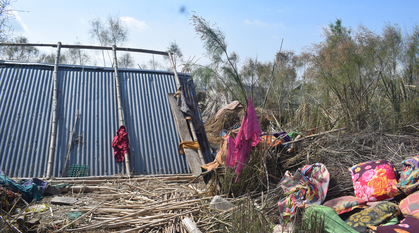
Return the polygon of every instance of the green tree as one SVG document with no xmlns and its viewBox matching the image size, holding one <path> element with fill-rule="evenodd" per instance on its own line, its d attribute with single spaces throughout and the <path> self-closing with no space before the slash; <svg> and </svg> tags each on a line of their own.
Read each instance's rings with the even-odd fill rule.
<svg viewBox="0 0 419 233">
<path fill-rule="evenodd" d="M 100 46 L 114 46 L 112 45 L 119 46 L 124 45 L 127 41 L 129 32 L 128 28 L 120 18 L 119 16 L 115 16 L 109 15 L 104 23 L 100 18 L 96 18 L 90 21 L 90 29 L 89 31 L 90 37 L 94 42 L 98 42 Z M 102 49 L 102 53 L 103 63 L 105 67 L 106 63 L 105 54 Z M 109 61 L 113 60 L 108 52 Z"/>
<path fill-rule="evenodd" d="M 123 55 L 118 58 L 118 67 L 123 68 L 133 68 L 134 66 L 134 60 L 130 54 L 131 53 L 124 53 Z"/>
<path fill-rule="evenodd" d="M 0 42 L 3 43 L 8 41 L 10 37 L 10 35 L 13 30 L 12 26 L 9 24 L 9 20 L 14 17 L 13 16 L 13 10 L 11 7 L 12 0 L 1 0 L 0 3 Z"/>
<path fill-rule="evenodd" d="M 49 54 L 45 53 L 41 53 L 36 61 L 40 63 L 49 63 L 54 64 L 56 59 L 56 52 L 52 52 Z M 64 53 L 60 53 L 59 62 L 61 64 L 68 64 L 68 60 L 66 54 Z"/>
<path fill-rule="evenodd" d="M 211 74 L 211 79 L 215 82 L 215 86 L 223 85 L 227 90 L 231 92 L 235 99 L 239 100 L 243 104 L 247 106 L 248 102 L 247 103 L 246 89 L 243 83 L 241 74 L 239 73 L 237 65 L 239 60 L 237 53 L 228 53 L 224 33 L 215 25 L 211 25 L 210 22 L 198 16 L 194 13 L 191 18 L 191 23 L 194 27 L 195 31 L 204 44 L 203 47 L 207 50 L 207 55 L 211 61 L 211 64 L 199 69 L 205 71 L 195 73 L 194 78 L 201 78 L 196 75 L 199 74 Z M 205 79 L 209 77 L 202 77 Z"/>
<path fill-rule="evenodd" d="M 85 65 L 89 62 L 90 58 L 88 54 L 81 49 L 75 48 L 70 48 L 65 54 L 67 61 L 69 64 L 80 65 Z M 76 42 L 75 45 L 79 45 L 81 44 L 80 42 Z"/>
<path fill-rule="evenodd" d="M 2 58 L 3 56 L 6 60 L 25 61 L 36 61 L 40 53 L 38 49 L 32 46 L 7 46 L 3 48 L 2 53 Z M 28 43 L 28 39 L 25 37 L 16 37 L 11 40 L 10 43 L 17 43 L 24 44 Z"/>
<path fill-rule="evenodd" d="M 177 69 L 178 63 L 183 61 L 183 56 L 182 52 L 180 48 L 176 42 L 175 40 L 174 42 L 170 43 L 169 47 L 167 49 L 168 52 L 172 53 L 172 57 L 174 65 Z M 172 69 L 172 64 L 171 64 L 169 56 L 164 56 L 164 59 L 169 62 L 169 65 L 171 71 Z"/>
</svg>

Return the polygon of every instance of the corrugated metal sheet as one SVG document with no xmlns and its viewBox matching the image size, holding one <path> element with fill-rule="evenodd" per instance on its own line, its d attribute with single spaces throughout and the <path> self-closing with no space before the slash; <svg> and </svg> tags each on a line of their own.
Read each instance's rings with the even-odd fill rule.
<svg viewBox="0 0 419 233">
<path fill-rule="evenodd" d="M 107 68 L 72 66 L 60 66 L 58 74 L 58 120 L 56 144 L 52 173 L 53 176 L 62 176 L 64 163 L 68 148 L 69 137 L 76 119 L 76 111 L 80 111 L 75 132 L 75 142 L 70 149 L 70 164 L 90 165 L 90 175 L 111 175 L 119 173 L 113 157 L 111 142 L 118 128 L 114 75 L 113 69 Z M 3 63 L 0 72 L 0 113 L 1 117 L 0 122 L 0 168 L 8 175 L 18 177 L 43 177 L 46 172 L 51 125 L 51 108 L 52 96 L 53 66 L 49 65 L 19 64 Z M 130 159 L 132 172 L 139 174 L 163 174 L 190 173 L 185 157 L 179 154 L 177 146 L 180 141 L 167 98 L 167 93 L 175 93 L 177 87 L 173 73 L 126 69 L 120 69 L 119 73 L 125 120 L 130 141 L 131 154 Z M 186 73 L 179 75 L 191 100 L 197 106 L 196 97 L 192 83 Z M 211 160 L 209 150 L 204 152 L 207 161 Z M 199 140 L 206 139 L 205 133 Z M 122 163 L 122 172 L 126 171 Z M 203 146 L 209 148 L 207 143 Z"/>
</svg>

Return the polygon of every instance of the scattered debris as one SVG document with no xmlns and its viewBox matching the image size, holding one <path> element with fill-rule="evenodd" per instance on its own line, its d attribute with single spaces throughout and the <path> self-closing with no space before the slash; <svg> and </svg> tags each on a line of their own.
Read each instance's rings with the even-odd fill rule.
<svg viewBox="0 0 419 233">
<path fill-rule="evenodd" d="M 52 198 L 50 202 L 52 203 L 50 204 L 61 205 L 72 205 L 76 203 L 77 201 L 77 199 L 76 198 L 66 197 L 56 197 Z"/>
</svg>

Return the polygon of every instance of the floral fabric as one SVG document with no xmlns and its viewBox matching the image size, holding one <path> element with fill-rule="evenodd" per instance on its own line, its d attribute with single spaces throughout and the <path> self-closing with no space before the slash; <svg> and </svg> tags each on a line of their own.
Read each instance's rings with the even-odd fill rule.
<svg viewBox="0 0 419 233">
<path fill-rule="evenodd" d="M 419 188 L 419 154 L 418 156 L 408 159 L 402 162 L 403 166 L 402 171 L 400 175 L 400 181 L 397 186 L 402 191 L 407 195 L 413 192 Z"/>
<path fill-rule="evenodd" d="M 330 179 L 330 175 L 324 164 L 316 163 L 312 165 L 307 165 L 297 170 L 294 175 L 291 175 L 289 171 L 287 171 L 278 185 L 280 187 L 284 190 L 286 197 L 278 202 L 279 207 L 282 218 L 286 224 L 295 214 L 297 207 L 305 207 L 314 204 L 320 205 L 324 202 L 327 192 Z"/>
<path fill-rule="evenodd" d="M 397 187 L 397 182 L 396 171 L 392 163 L 387 160 L 377 160 L 375 161 L 370 161 L 359 164 L 352 167 L 348 170 L 351 172 L 353 184 L 354 185 L 355 197 L 361 198 L 365 201 L 373 201 L 388 200 L 399 194 Z"/>
<path fill-rule="evenodd" d="M 356 208 L 364 208 L 366 207 L 366 203 L 363 199 L 354 197 L 352 196 L 345 196 L 337 198 L 327 201 L 322 205 L 330 207 L 335 210 L 337 214 L 342 214 L 350 211 Z"/>
<path fill-rule="evenodd" d="M 400 206 L 399 204 L 402 213 L 406 216 L 406 215 L 415 217 L 419 219 L 419 191 L 408 196 L 400 202 Z"/>
<path fill-rule="evenodd" d="M 387 226 L 370 227 L 370 229 L 374 230 L 374 232 L 379 233 L 417 233 L 419 230 L 419 220 L 413 217 L 409 216 L 406 217 L 406 218 L 402 220 L 399 224 Z"/>
<path fill-rule="evenodd" d="M 346 221 L 347 224 L 359 232 L 365 232 L 369 226 L 376 226 L 385 223 L 391 219 L 397 216 L 400 212 L 399 207 L 395 204 L 387 201 L 383 201 L 372 207 L 367 208 L 361 211 L 350 216 Z"/>
</svg>

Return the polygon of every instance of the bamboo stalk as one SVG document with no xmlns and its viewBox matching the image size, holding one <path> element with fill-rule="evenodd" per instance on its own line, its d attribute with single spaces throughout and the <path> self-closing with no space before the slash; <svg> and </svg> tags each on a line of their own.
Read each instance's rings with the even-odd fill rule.
<svg viewBox="0 0 419 233">
<path fill-rule="evenodd" d="M 167 56 L 167 52 L 163 51 L 149 50 L 145 49 L 131 48 L 119 47 L 115 50 L 121 51 L 134 52 L 147 53 L 160 55 Z M 72 48 L 83 49 L 102 50 L 113 50 L 113 47 L 103 46 L 82 45 L 61 45 L 62 48 Z M 52 44 L 32 43 L 0 43 L 0 46 L 27 46 L 48 47 L 57 47 L 57 44 Z"/>
<path fill-rule="evenodd" d="M 114 56 L 114 67 L 115 73 L 116 93 L 117 97 L 118 113 L 119 125 L 121 126 L 125 125 L 123 113 L 121 97 L 119 81 L 118 66 L 117 61 L 116 46 L 114 45 L 113 44 L 112 48 Z M 131 173 L 130 168 L 129 158 L 128 153 L 125 153 L 124 155 L 124 159 L 126 168 L 126 172 L 129 178 Z"/>
<path fill-rule="evenodd" d="M 176 217 L 199 211 L 200 210 L 193 210 L 180 214 L 178 214 L 174 216 L 164 219 L 162 219 L 157 221 L 151 222 L 153 223 L 146 224 L 142 226 L 127 230 L 120 231 L 117 233 L 124 233 L 134 231 L 140 230 L 148 227 L 156 223 L 166 222 L 171 219 Z"/>
<path fill-rule="evenodd" d="M 52 112 L 53 110 L 52 117 L 51 131 L 50 144 L 48 160 L 47 168 L 46 177 L 49 178 L 51 177 L 53 160 L 54 158 L 55 147 L 57 123 L 57 116 L 58 94 L 58 68 L 60 53 L 61 46 L 61 42 L 57 42 L 57 50 L 53 74 L 53 91 Z"/>
<path fill-rule="evenodd" d="M 73 139 L 75 134 L 75 130 L 77 123 L 79 115 L 79 110 L 77 110 L 76 117 L 74 122 L 72 131 L 71 132 L 67 146 L 67 153 L 65 159 L 65 163 L 62 170 L 62 177 L 65 174 L 66 170 L 67 167 L 69 162 L 69 158 L 71 146 L 73 142 Z"/>
<path fill-rule="evenodd" d="M 55 232 L 59 232 L 63 230 L 67 227 L 71 225 L 79 220 L 88 214 L 92 212 L 96 209 L 101 205 L 104 203 L 102 201 L 101 203 L 92 208 L 91 210 L 77 218 L 71 222 L 64 226 Z"/>
</svg>

